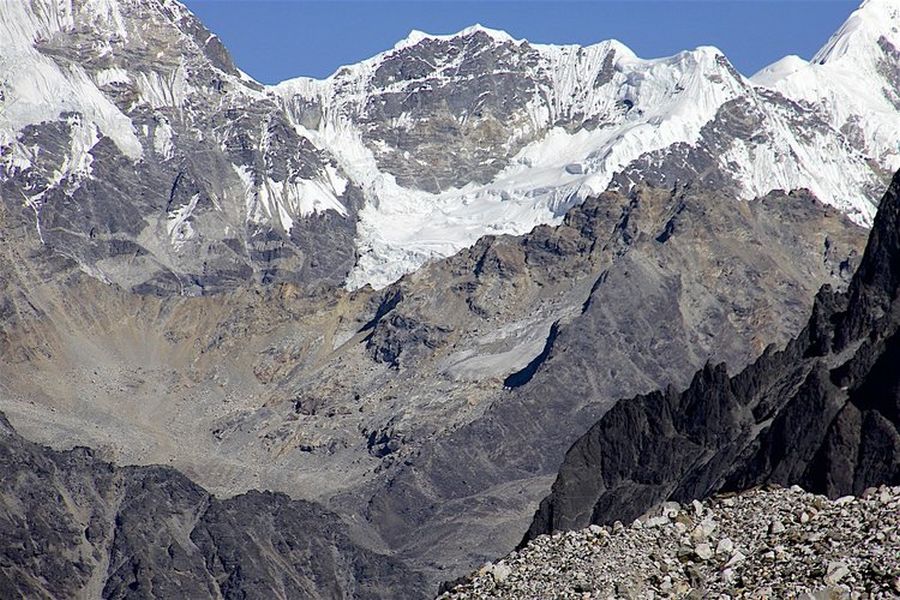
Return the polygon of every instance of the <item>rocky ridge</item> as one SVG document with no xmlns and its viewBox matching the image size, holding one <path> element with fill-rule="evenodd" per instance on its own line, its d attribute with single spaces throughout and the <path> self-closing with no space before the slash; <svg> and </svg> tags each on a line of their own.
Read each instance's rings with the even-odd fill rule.
<svg viewBox="0 0 900 600">
<path fill-rule="evenodd" d="M 684 504 L 668 501 L 626 526 L 620 522 L 538 537 L 523 548 L 494 563 L 487 564 L 467 580 L 439 597 L 443 600 L 459 599 L 602 598 L 714 598 L 883 599 L 900 597 L 900 487 L 883 487 L 866 489 L 860 497 L 846 496 L 831 501 L 825 496 L 806 493 L 800 487 L 758 489 Z"/>
<path fill-rule="evenodd" d="M 683 393 L 671 388 L 617 403 L 569 450 L 549 496 L 543 500 L 527 536 L 634 517 L 659 501 L 698 499 L 719 491 L 738 490 L 764 483 L 795 484 L 831 496 L 858 494 L 871 485 L 900 483 L 900 400 L 896 364 L 900 334 L 900 273 L 900 172 L 883 198 L 863 259 L 846 293 L 837 293 L 826 285 L 817 296 L 810 319 L 804 330 L 781 351 L 768 350 L 755 363 L 731 378 L 724 364 L 704 367 Z"/>
<path fill-rule="evenodd" d="M 556 222 L 567 209 L 611 184 L 625 190 L 636 180 L 672 183 L 680 179 L 731 187 L 744 199 L 762 196 L 774 189 L 808 188 L 826 203 L 839 207 L 860 223 L 870 224 L 878 194 L 899 164 L 897 156 L 896 58 L 898 10 L 896 0 L 868 0 L 825 45 L 846 47 L 846 52 L 820 52 L 815 63 L 797 71 L 788 85 L 778 69 L 759 79 L 742 77 L 717 48 L 702 47 L 664 58 L 645 60 L 615 40 L 584 47 L 533 44 L 478 25 L 445 37 L 414 32 L 392 50 L 339 70 L 326 80 L 292 79 L 274 88 L 294 107 L 316 107 L 314 122 L 305 124 L 335 155 L 354 165 L 361 187 L 384 197 L 360 212 L 359 262 L 348 280 L 352 283 L 389 281 L 427 257 L 447 254 L 489 232 L 522 233 L 538 222 Z M 855 89 L 873 90 L 861 102 Z"/>
<path fill-rule="evenodd" d="M 401 589 L 411 596 L 425 595 L 423 581 L 394 558 L 361 547 L 353 527 L 314 503 L 292 500 L 283 494 L 254 491 L 225 500 L 217 499 L 173 469 L 159 466 L 121 468 L 107 462 L 85 447 L 61 453 L 22 439 L 0 412 L 0 497 L 0 595 L 9 598 L 60 598 L 64 597 L 109 598 L 282 598 L 286 599 L 391 598 Z"/>
<path fill-rule="evenodd" d="M 524 530 L 518 510 L 533 511 L 533 498 L 547 488 L 571 442 L 613 405 L 624 389 L 654 389 L 661 384 L 689 385 L 693 365 L 702 366 L 708 355 L 732 355 L 740 365 L 767 344 L 755 336 L 790 314 L 798 316 L 797 332 L 808 315 L 808 303 L 795 303 L 795 285 L 767 279 L 769 274 L 790 272 L 790 267 L 770 251 L 785 244 L 791 255 L 813 259 L 815 248 L 795 253 L 799 239 L 790 234 L 776 245 L 760 246 L 754 239 L 768 238 L 768 209 L 792 205 L 797 212 L 771 214 L 772 223 L 806 222 L 819 216 L 818 203 L 806 203 L 800 195 L 775 197 L 745 206 L 750 213 L 723 210 L 716 193 L 692 188 L 668 193 L 638 191 L 623 213 L 606 213 L 607 195 L 570 213 L 573 226 L 589 213 L 594 248 L 599 260 L 585 286 L 581 303 L 548 334 L 546 344 L 532 355 L 535 359 L 503 382 L 512 389 L 491 396 L 474 418 L 431 438 L 410 457 L 409 464 L 398 463 L 367 508 L 385 538 L 403 546 L 410 555 L 436 556 L 438 564 L 447 565 L 456 560 L 457 546 L 470 547 L 489 557 L 488 549 L 515 544 L 509 533 Z M 516 255 L 502 253 L 504 272 Z M 496 518 L 504 527 L 490 530 L 483 526 Z M 404 532 L 421 529 L 422 536 L 410 539 Z M 446 535 L 453 535 L 453 543 L 436 543 Z M 517 277 L 508 289 L 523 289 Z M 409 303 L 401 303 L 396 310 L 409 311 Z M 783 306 L 773 314 L 771 302 Z"/>
</svg>

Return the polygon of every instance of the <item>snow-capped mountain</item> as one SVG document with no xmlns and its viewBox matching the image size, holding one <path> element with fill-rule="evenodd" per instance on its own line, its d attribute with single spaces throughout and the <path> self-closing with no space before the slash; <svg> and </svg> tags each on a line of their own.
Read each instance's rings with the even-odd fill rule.
<svg viewBox="0 0 900 600">
<path fill-rule="evenodd" d="M 341 70 L 325 81 L 291 80 L 276 87 L 296 113 L 315 106 L 316 120 L 306 125 L 321 144 L 330 148 L 371 199 L 361 214 L 358 240 L 360 257 L 349 284 L 384 283 L 417 266 L 426 256 L 449 254 L 486 233 L 522 233 L 540 222 L 556 222 L 573 204 L 608 187 L 616 173 L 631 172 L 636 178 L 709 177 L 712 171 L 724 175 L 745 199 L 776 189 L 806 188 L 867 224 L 873 213 L 872 195 L 881 183 L 868 160 L 891 169 L 898 156 L 896 149 L 872 152 L 869 132 L 854 139 L 844 122 L 852 115 L 866 114 L 859 108 L 837 116 L 835 107 L 794 101 L 789 93 L 756 85 L 736 72 L 721 52 L 709 46 L 657 60 L 641 60 L 622 44 L 611 40 L 590 47 L 534 45 L 476 25 L 451 36 L 430 36 L 416 31 L 386 54 Z M 899 131 L 900 116 L 895 109 L 878 135 Z M 847 44 L 869 45 L 864 38 Z"/>
<path fill-rule="evenodd" d="M 788 56 L 752 76 L 753 83 L 776 90 L 788 97 L 812 106 L 832 127 L 845 133 L 864 154 L 892 172 L 900 165 L 900 156 L 897 132 L 897 115 L 900 105 L 900 3 L 889 0 L 867 0 L 848 19 L 811 61 L 807 62 L 795 56 Z"/>
<path fill-rule="evenodd" d="M 6 206 L 29 217 L 37 242 L 57 248 L 98 277 L 140 289 L 183 292 L 223 288 L 247 279 L 384 285 L 433 257 L 449 255 L 486 234 L 523 233 L 540 223 L 557 223 L 571 206 L 611 185 L 624 188 L 641 179 L 673 185 L 680 178 L 729 187 L 746 200 L 776 189 L 806 188 L 868 225 L 887 172 L 900 166 L 899 0 L 867 0 L 809 63 L 790 56 L 748 79 L 737 72 L 717 48 L 703 47 L 662 59 L 642 60 L 616 40 L 585 47 L 533 44 L 478 25 L 444 37 L 415 32 L 390 50 L 320 80 L 302 78 L 264 87 L 237 69 L 221 43 L 175 0 L 3 0 L 0 22 L 0 186 Z"/>
<path fill-rule="evenodd" d="M 354 263 L 355 216 L 362 199 L 327 152 L 296 132 L 273 94 L 236 69 L 225 48 L 181 4 L 173 0 L 1 0 L 0 11 L 0 187 L 4 208 L 37 247 L 50 248 L 99 278 L 142 291 L 186 293 L 223 289 L 251 280 L 292 279 L 340 284 Z"/>
</svg>

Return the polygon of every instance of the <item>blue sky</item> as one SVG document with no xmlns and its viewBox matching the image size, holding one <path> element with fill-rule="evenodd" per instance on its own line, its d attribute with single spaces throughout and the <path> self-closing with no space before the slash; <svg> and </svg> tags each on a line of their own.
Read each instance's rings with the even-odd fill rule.
<svg viewBox="0 0 900 600">
<path fill-rule="evenodd" d="M 740 71 L 747 75 L 787 54 L 797 54 L 809 59 L 857 6 L 858 1 L 832 0 L 598 0 L 516 1 L 512 0 L 462 1 L 430 0 L 416 1 L 350 0 L 183 0 L 211 30 L 221 36 L 240 68 L 262 82 L 273 83 L 296 76 L 326 77 L 342 65 L 355 62 L 390 48 L 413 28 L 432 33 L 452 33 L 474 23 L 508 31 L 512 36 L 536 42 L 588 44 L 611 38 L 619 39 L 644 58 L 663 56 L 700 45 L 713 45 L 722 49 Z"/>
</svg>

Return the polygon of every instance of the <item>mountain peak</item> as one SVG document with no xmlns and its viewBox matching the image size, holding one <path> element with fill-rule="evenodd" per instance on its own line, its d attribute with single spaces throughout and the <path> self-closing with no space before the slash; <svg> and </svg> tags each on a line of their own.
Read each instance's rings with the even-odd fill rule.
<svg viewBox="0 0 900 600">
<path fill-rule="evenodd" d="M 784 57 L 760 70 L 749 78 L 756 84 L 766 86 L 772 85 L 809 65 L 808 61 L 797 55 L 788 55 Z"/>
<path fill-rule="evenodd" d="M 505 31 L 491 28 L 476 23 L 455 33 L 447 34 L 432 34 L 419 30 L 411 30 L 409 34 L 395 45 L 393 49 L 398 50 L 416 45 L 426 40 L 449 40 L 467 37 L 480 33 L 488 36 L 498 43 L 512 42 L 517 43 L 523 41 L 514 38 Z"/>
<path fill-rule="evenodd" d="M 855 62 L 868 59 L 879 47 L 878 42 L 883 37 L 896 46 L 900 43 L 900 0 L 865 0 L 856 11 L 852 13 L 840 28 L 814 57 L 811 62 L 820 64 L 831 63 L 849 58 Z"/>
</svg>

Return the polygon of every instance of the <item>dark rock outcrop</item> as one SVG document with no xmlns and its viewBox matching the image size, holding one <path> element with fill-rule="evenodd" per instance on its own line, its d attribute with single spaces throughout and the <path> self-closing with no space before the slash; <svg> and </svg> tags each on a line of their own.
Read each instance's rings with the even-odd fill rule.
<svg viewBox="0 0 900 600">
<path fill-rule="evenodd" d="M 27 598 L 100 597 L 107 598 L 391 598 L 399 588 L 413 596 L 424 595 L 421 579 L 392 558 L 364 548 L 354 541 L 349 525 L 314 503 L 292 500 L 284 494 L 252 491 L 226 500 L 217 499 L 174 469 L 156 466 L 119 468 L 98 458 L 93 451 L 81 447 L 61 453 L 22 439 L 0 412 L 0 596 Z"/>
<path fill-rule="evenodd" d="M 896 369 L 900 348 L 900 172 L 884 196 L 864 256 L 847 292 L 839 295 L 826 286 L 818 294 L 808 326 L 780 352 L 768 349 L 756 362 L 734 377 L 729 377 L 724 364 L 707 366 L 696 374 L 689 388 L 680 393 L 671 388 L 617 403 L 569 451 L 549 496 L 542 502 L 525 539 L 553 531 L 635 518 L 663 500 L 687 501 L 721 491 L 738 490 L 766 483 L 795 484 L 832 497 L 859 493 L 876 484 L 900 482 L 900 373 Z"/>
<path fill-rule="evenodd" d="M 822 268 L 837 288 L 850 279 L 852 267 L 844 269 L 828 248 L 847 245 L 847 227 L 808 192 L 774 193 L 749 203 L 737 203 L 722 192 L 684 184 L 673 190 L 641 187 L 628 196 L 608 192 L 573 209 L 559 228 L 539 227 L 526 236 L 486 238 L 476 246 L 399 282 L 405 298 L 388 312 L 424 322 L 461 324 L 471 322 L 454 310 L 462 297 L 477 316 L 505 311 L 526 315 L 528 293 L 555 296 L 554 280 L 580 281 L 577 301 L 569 310 L 552 313 L 529 358 L 497 379 L 506 389 L 489 397 L 466 423 L 434 432 L 407 418 L 425 444 L 412 443 L 389 455 L 393 465 L 363 510 L 382 538 L 416 562 L 426 555 L 445 580 L 512 549 L 528 526 L 537 503 L 546 495 L 569 447 L 621 397 L 648 392 L 669 384 L 684 389 L 695 372 L 711 359 L 744 366 L 759 356 L 769 342 L 785 343 L 803 329 Z M 427 361 L 402 364 L 418 347 L 410 343 L 411 354 L 402 354 L 400 369 L 425 369 Z M 855 251 L 847 262 L 858 264 Z M 404 408 L 415 398 L 407 393 Z M 386 316 L 375 328 L 388 326 Z"/>
</svg>

